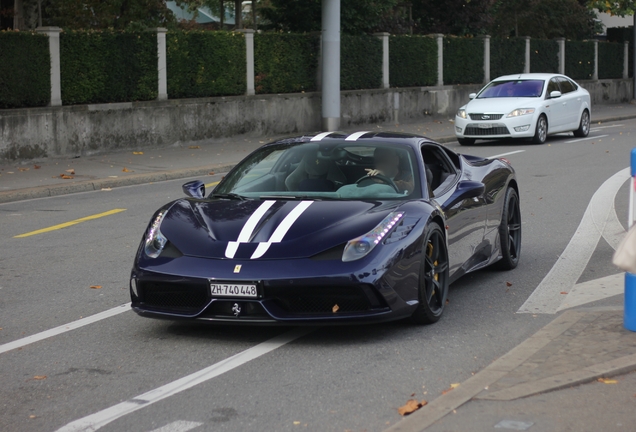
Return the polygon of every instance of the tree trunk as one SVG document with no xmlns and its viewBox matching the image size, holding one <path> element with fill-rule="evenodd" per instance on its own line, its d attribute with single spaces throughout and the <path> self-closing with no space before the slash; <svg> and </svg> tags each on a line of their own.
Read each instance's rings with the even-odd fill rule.
<svg viewBox="0 0 636 432">
<path fill-rule="evenodd" d="M 25 30 L 24 14 L 23 5 L 23 0 L 14 0 L 14 9 L 13 30 Z"/>
<path fill-rule="evenodd" d="M 224 4 L 224 0 L 220 0 L 220 26 L 222 31 L 224 24 L 225 11 Z"/>
<path fill-rule="evenodd" d="M 257 24 L 256 5 L 256 0 L 252 0 L 252 6 L 251 4 L 252 14 L 253 28 L 256 32 L 257 28 Z"/>
<path fill-rule="evenodd" d="M 242 23 L 242 1 L 240 0 L 235 0 L 235 23 L 236 29 L 241 29 L 243 28 Z"/>
</svg>

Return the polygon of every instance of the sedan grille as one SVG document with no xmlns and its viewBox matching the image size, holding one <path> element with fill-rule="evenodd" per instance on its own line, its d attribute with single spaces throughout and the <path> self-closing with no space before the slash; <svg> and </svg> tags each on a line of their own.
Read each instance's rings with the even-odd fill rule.
<svg viewBox="0 0 636 432">
<path fill-rule="evenodd" d="M 498 120 L 502 118 L 504 114 L 492 114 L 474 113 L 470 113 L 469 115 L 472 121 L 473 120 Z"/>
<path fill-rule="evenodd" d="M 468 126 L 465 130 L 464 135 L 467 136 L 480 136 L 503 135 L 509 135 L 510 133 L 507 127 L 503 126 L 504 127 L 480 128 L 472 126 Z"/>
<path fill-rule="evenodd" d="M 199 282 L 166 282 L 140 281 L 139 286 L 139 295 L 141 304 L 147 307 L 182 313 L 190 313 L 192 314 L 200 312 L 210 301 L 209 292 L 209 287 L 207 281 Z"/>
<path fill-rule="evenodd" d="M 370 299 L 360 287 L 353 286 L 337 287 L 339 286 L 319 287 L 303 287 L 295 286 L 293 287 L 267 287 L 265 290 L 267 298 L 272 300 L 282 309 L 286 312 L 292 314 L 334 314 L 334 308 L 340 313 L 355 312 L 362 312 L 367 311 L 373 308 Z M 378 299 L 372 299 L 374 303 L 378 303 Z"/>
</svg>

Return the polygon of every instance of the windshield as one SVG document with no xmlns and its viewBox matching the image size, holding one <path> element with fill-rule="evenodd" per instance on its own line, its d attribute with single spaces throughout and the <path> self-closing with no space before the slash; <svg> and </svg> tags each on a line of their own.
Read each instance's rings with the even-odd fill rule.
<svg viewBox="0 0 636 432">
<path fill-rule="evenodd" d="M 543 91 L 544 81 L 542 80 L 513 80 L 509 81 L 498 81 L 492 82 L 479 94 L 478 99 L 512 97 L 540 97 Z"/>
<path fill-rule="evenodd" d="M 352 200 L 365 199 L 392 199 L 421 198 L 417 168 L 412 150 L 408 147 L 395 144 L 371 143 L 360 144 L 344 141 L 330 140 L 326 143 L 316 143 L 312 142 L 274 145 L 264 147 L 258 150 L 243 161 L 215 188 L 211 195 L 241 198 L 267 198 Z"/>
</svg>

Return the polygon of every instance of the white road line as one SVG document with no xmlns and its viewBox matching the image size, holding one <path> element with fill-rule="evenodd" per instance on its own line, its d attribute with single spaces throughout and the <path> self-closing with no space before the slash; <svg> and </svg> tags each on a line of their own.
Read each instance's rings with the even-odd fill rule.
<svg viewBox="0 0 636 432">
<path fill-rule="evenodd" d="M 617 127 L 621 127 L 625 125 L 623 124 L 618 124 L 614 125 L 602 126 L 597 126 L 593 128 L 590 129 L 590 131 L 595 131 L 603 129 Z"/>
<path fill-rule="evenodd" d="M 488 157 L 488 159 L 495 159 L 501 157 L 524 152 L 527 150 L 516 150 L 518 151 L 513 151 L 501 154 Z"/>
<path fill-rule="evenodd" d="M 574 143 L 583 141 L 588 140 L 596 139 L 606 137 L 610 135 L 606 134 L 605 135 L 591 136 L 584 138 L 576 139 L 574 140 L 564 141 L 564 143 Z"/>
<path fill-rule="evenodd" d="M 562 292 L 569 292 L 576 283 L 587 265 L 607 225 L 607 221 L 612 218 L 611 214 L 614 208 L 614 200 L 617 193 L 620 188 L 630 176 L 630 168 L 625 168 L 606 180 L 594 194 L 574 235 L 557 261 L 535 290 L 517 312 L 522 313 L 556 313 L 564 299 Z"/>
<path fill-rule="evenodd" d="M 93 432 L 119 418 L 200 384 L 238 367 L 287 344 L 309 333 L 315 329 L 303 327 L 291 330 L 237 354 L 194 373 L 123 402 L 115 405 L 93 414 L 72 422 L 60 428 L 55 432 Z"/>
<path fill-rule="evenodd" d="M 193 429 L 198 427 L 204 424 L 204 423 L 179 420 L 168 424 L 162 427 L 155 429 L 149 432 L 186 432 Z"/>
<path fill-rule="evenodd" d="M 0 354 L 18 348 L 73 330 L 119 314 L 130 310 L 130 302 L 122 305 L 79 320 L 44 331 L 15 341 L 0 345 Z"/>
</svg>

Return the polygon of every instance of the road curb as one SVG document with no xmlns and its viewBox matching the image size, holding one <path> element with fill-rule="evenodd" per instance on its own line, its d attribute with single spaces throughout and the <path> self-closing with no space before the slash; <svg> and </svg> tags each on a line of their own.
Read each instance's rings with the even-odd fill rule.
<svg viewBox="0 0 636 432">
<path fill-rule="evenodd" d="M 598 378 L 622 374 L 636 370 L 636 354 L 630 355 L 584 368 L 580 370 L 568 372 L 544 379 L 519 385 L 478 397 L 486 388 L 497 381 L 522 364 L 533 355 L 569 329 L 590 312 L 582 311 L 566 311 L 532 336 L 451 391 L 439 397 L 385 431 L 386 432 L 421 432 L 451 412 L 472 399 L 493 400 L 510 400 L 593 381 Z"/>
<path fill-rule="evenodd" d="M 0 204 L 31 199 L 65 195 L 81 192 L 94 191 L 111 188 L 134 185 L 145 184 L 177 179 L 201 176 L 206 176 L 213 172 L 228 172 L 232 167 L 232 165 L 212 165 L 200 167 L 157 172 L 153 173 L 135 174 L 123 177 L 91 180 L 54 185 L 42 186 L 0 192 Z"/>
</svg>

